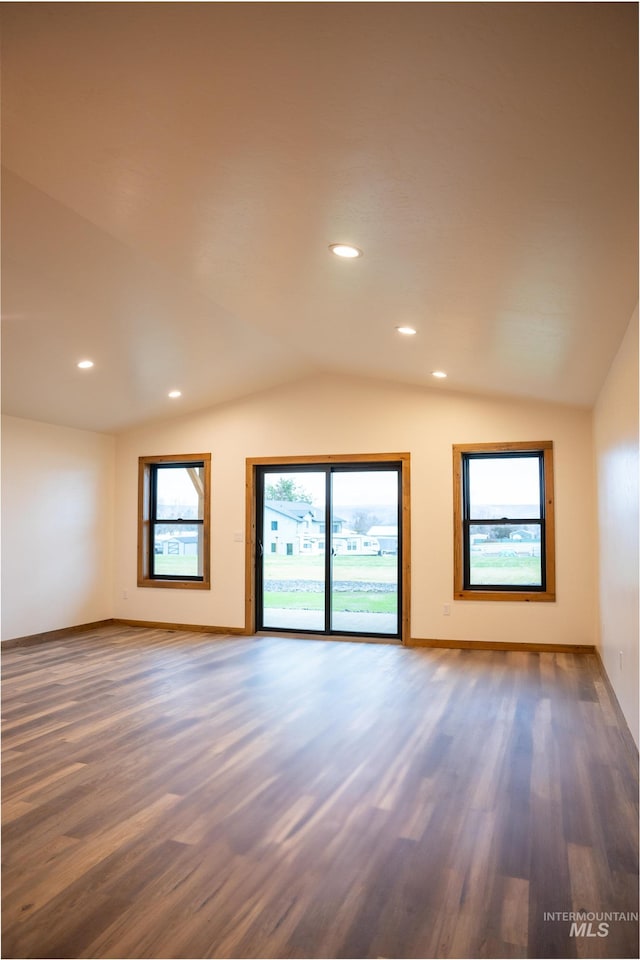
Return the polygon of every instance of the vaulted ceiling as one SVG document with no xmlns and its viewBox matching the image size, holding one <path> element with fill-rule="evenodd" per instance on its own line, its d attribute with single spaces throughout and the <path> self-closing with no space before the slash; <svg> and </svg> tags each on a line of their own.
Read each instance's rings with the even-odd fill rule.
<svg viewBox="0 0 640 960">
<path fill-rule="evenodd" d="M 637 7 L 629 3 L 168 3 L 14 3 L 2 5 L 3 412 L 95 430 L 117 431 L 137 422 L 202 408 L 287 380 L 327 371 L 455 390 L 593 404 L 637 299 Z M 361 259 L 341 262 L 328 251 L 329 243 L 352 242 L 365 252 Z M 402 338 L 394 328 L 405 323 L 417 328 L 417 336 Z M 94 369 L 80 372 L 75 364 L 88 356 Z M 435 383 L 431 371 L 446 370 L 449 379 Z M 166 398 L 172 387 L 183 391 L 179 401 Z"/>
</svg>

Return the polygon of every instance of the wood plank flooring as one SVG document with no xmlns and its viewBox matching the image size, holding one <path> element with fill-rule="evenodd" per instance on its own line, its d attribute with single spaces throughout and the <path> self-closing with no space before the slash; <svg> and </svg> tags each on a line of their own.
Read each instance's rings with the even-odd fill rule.
<svg viewBox="0 0 640 960">
<path fill-rule="evenodd" d="M 115 626 L 4 653 L 3 874 L 3 956 L 7 958 L 292 958 L 637 957 L 638 923 L 618 915 L 637 912 L 637 766 L 620 728 L 595 657 L 589 655 L 448 650 L 274 638 L 235 638 Z M 580 911 L 617 914 L 601 937 L 597 921 L 571 934 L 571 921 L 544 916 Z"/>
</svg>

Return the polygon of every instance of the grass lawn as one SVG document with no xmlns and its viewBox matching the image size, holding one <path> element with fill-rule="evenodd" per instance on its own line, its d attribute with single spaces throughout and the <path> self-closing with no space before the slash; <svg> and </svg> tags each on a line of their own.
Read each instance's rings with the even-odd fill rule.
<svg viewBox="0 0 640 960">
<path fill-rule="evenodd" d="M 540 583 L 540 558 L 527 556 L 515 557 L 471 557 L 471 579 L 474 584 L 488 585 L 495 583 L 519 585 Z M 397 558 L 392 556 L 378 557 L 362 557 L 341 556 L 333 558 L 333 580 L 358 580 L 374 582 L 395 583 L 397 576 Z M 278 557 L 264 557 L 264 579 L 324 580 L 324 557 Z M 395 593 L 388 594 L 344 593 L 336 595 L 337 609 L 342 611 L 395 612 Z M 315 610 L 323 607 L 323 595 L 300 592 L 274 592 L 265 595 L 265 606 Z M 155 555 L 155 570 L 156 574 L 198 576 L 197 556 Z"/>
<path fill-rule="evenodd" d="M 338 612 L 397 613 L 397 596 L 394 592 L 376 594 L 370 593 L 344 592 L 336 592 L 333 597 L 332 610 Z M 288 592 L 276 591 L 264 593 L 264 609 L 283 609 L 324 610 L 324 593 Z"/>
<path fill-rule="evenodd" d="M 335 556 L 333 560 L 333 572 L 334 580 L 357 580 L 379 582 L 395 582 L 397 578 L 397 556 Z M 324 557 L 320 555 L 311 557 L 297 555 L 289 557 L 278 555 L 265 555 L 264 560 L 264 578 L 278 580 L 296 579 L 301 580 L 324 580 Z"/>
<path fill-rule="evenodd" d="M 333 580 L 358 580 L 374 582 L 395 583 L 397 579 L 397 558 L 393 556 L 338 556 L 333 558 Z M 324 580 L 324 557 L 280 556 L 265 556 L 264 561 L 264 580 Z M 156 574 L 198 576 L 197 557 L 192 555 L 172 555 L 156 554 L 154 560 Z M 317 609 L 314 605 L 306 609 Z"/>
<path fill-rule="evenodd" d="M 510 585 L 525 585 L 540 584 L 541 568 L 540 558 L 527 556 L 513 557 L 472 557 L 470 569 L 472 584 L 477 585 L 505 584 Z"/>
<path fill-rule="evenodd" d="M 154 569 L 156 574 L 165 575 L 194 576 L 198 576 L 198 558 L 194 555 L 171 555 L 157 554 L 154 558 Z"/>
</svg>

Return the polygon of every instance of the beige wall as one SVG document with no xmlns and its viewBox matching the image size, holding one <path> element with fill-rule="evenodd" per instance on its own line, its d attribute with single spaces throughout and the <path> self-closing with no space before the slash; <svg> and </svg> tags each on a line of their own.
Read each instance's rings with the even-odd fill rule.
<svg viewBox="0 0 640 960">
<path fill-rule="evenodd" d="M 243 627 L 244 612 L 244 545 L 233 538 L 244 531 L 245 457 L 410 451 L 412 466 L 412 636 L 420 638 L 584 644 L 599 642 L 603 660 L 637 743 L 638 737 L 638 317 L 636 310 L 592 416 L 587 410 L 532 402 L 511 402 L 328 376 L 293 383 L 201 414 L 147 426 L 116 438 L 9 417 L 2 417 L 2 640 L 111 617 Z M 451 443 L 515 440 L 554 440 L 556 476 L 557 557 L 557 603 L 541 604 L 452 602 L 452 538 Z M 142 454 L 188 453 L 212 452 L 212 590 L 203 592 L 136 588 L 137 457 Z M 596 446 L 597 512 L 591 462 Z M 442 604 L 451 603 L 452 616 L 443 617 Z M 601 544 L 597 550 L 596 512 Z M 599 585 L 600 617 L 595 599 Z"/>
<path fill-rule="evenodd" d="M 2 639 L 5 640 L 108 618 L 113 615 L 113 542 L 114 438 L 104 435 L 2 416 Z"/>
<path fill-rule="evenodd" d="M 638 312 L 637 307 L 594 410 L 594 431 L 598 501 L 600 626 L 599 637 L 601 657 L 635 740 L 638 745 L 638 718 L 639 568 L 638 531 L 639 527 L 638 372 Z"/>
<path fill-rule="evenodd" d="M 412 511 L 412 637 L 580 644 L 595 644 L 595 504 L 593 479 L 591 413 L 586 410 L 534 402 L 494 400 L 333 376 L 320 376 L 279 388 L 193 416 L 148 426 L 117 437 L 115 617 L 236 627 L 244 626 L 244 543 L 234 541 L 234 533 L 244 532 L 245 502 L 245 457 L 341 454 L 408 451 L 411 455 Z M 557 546 L 557 603 L 452 602 L 452 443 L 516 440 L 553 440 L 555 450 Z M 212 590 L 200 591 L 136 588 L 137 456 L 211 451 L 212 455 Z M 443 616 L 443 603 L 451 603 L 451 617 Z"/>
</svg>

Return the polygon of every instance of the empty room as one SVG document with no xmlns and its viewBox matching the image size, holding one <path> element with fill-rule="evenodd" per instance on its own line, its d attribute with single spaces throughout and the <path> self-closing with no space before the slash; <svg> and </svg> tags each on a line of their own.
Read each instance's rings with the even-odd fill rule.
<svg viewBox="0 0 640 960">
<path fill-rule="evenodd" d="M 638 29 L 636 3 L 52 3 L 2 3 L 2 957 L 17 958 L 624 958 L 638 956 Z"/>
</svg>

